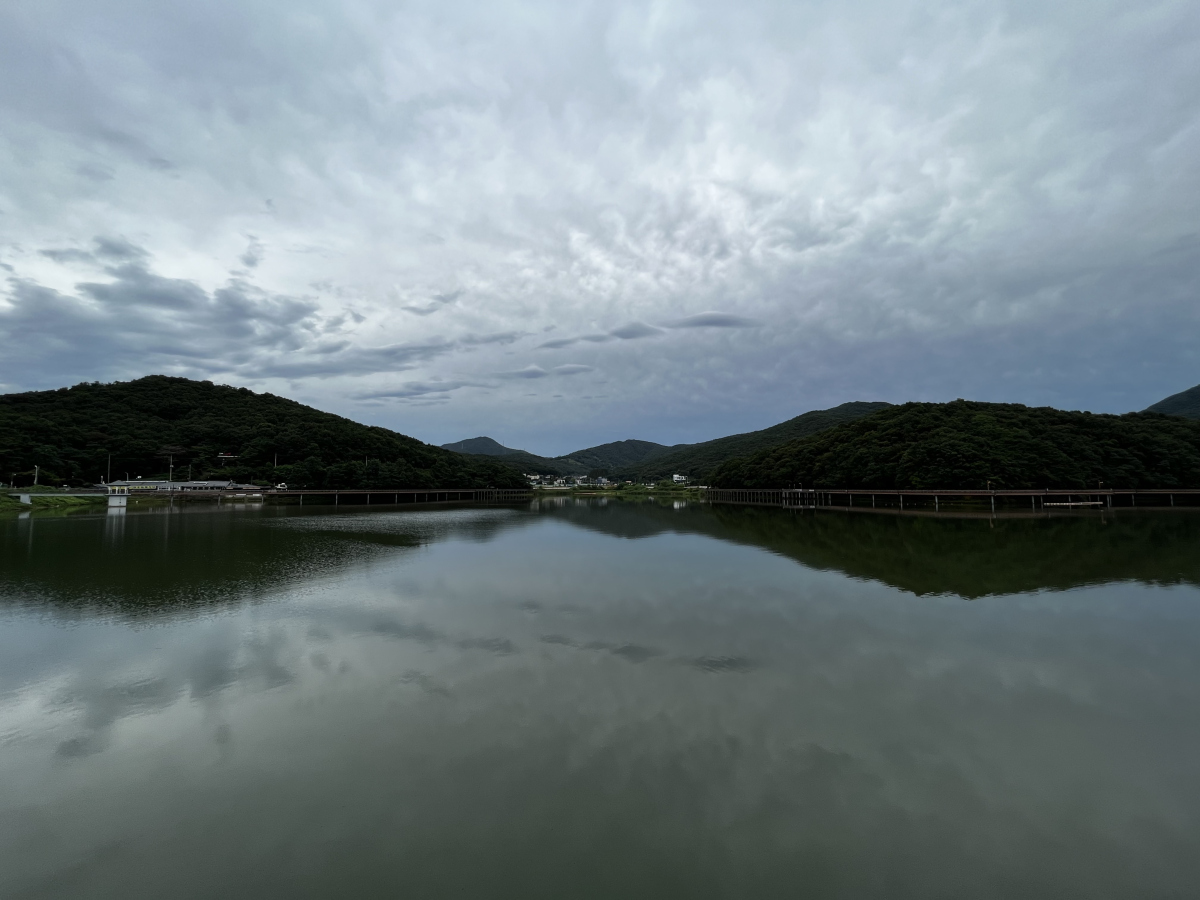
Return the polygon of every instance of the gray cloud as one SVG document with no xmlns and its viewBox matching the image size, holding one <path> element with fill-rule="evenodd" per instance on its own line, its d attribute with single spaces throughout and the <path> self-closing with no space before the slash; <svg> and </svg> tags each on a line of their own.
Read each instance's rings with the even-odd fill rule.
<svg viewBox="0 0 1200 900">
<path fill-rule="evenodd" d="M 534 379 L 547 377 L 550 373 L 544 369 L 536 365 L 530 365 L 520 370 L 495 373 L 496 377 L 507 379 Z"/>
<path fill-rule="evenodd" d="M 664 333 L 662 329 L 639 322 L 634 322 L 613 330 L 609 333 L 614 337 L 624 340 L 631 340 L 638 339 L 660 335 Z"/>
<path fill-rule="evenodd" d="M 94 240 L 96 255 L 102 258 L 124 262 L 140 261 L 148 257 L 147 251 L 142 247 L 138 246 L 123 238 L 98 236 Z"/>
<path fill-rule="evenodd" d="M 757 320 L 740 316 L 717 312 L 705 312 L 686 317 L 667 323 L 666 328 L 742 328 L 759 327 L 762 323 Z"/>
<path fill-rule="evenodd" d="M 810 2 L 660 5 L 621 2 L 577 10 L 507 0 L 484 9 L 452 0 L 423 8 L 364 0 L 206 4 L 204 9 L 65 1 L 0 9 L 0 266 L 11 278 L 0 292 L 0 382 L 12 390 L 165 371 L 260 384 L 351 415 L 362 394 L 389 390 L 403 371 L 417 392 L 391 424 L 435 441 L 496 429 L 546 453 L 627 435 L 672 442 L 743 430 L 844 400 L 976 397 L 1119 411 L 1143 406 L 1200 380 L 1194 335 L 1200 270 L 1194 199 L 1200 192 L 1200 6 L 1115 0 L 1101 14 L 1029 0 L 936 2 L 918 15 L 902 0 L 868 0 L 854 7 Z M 604 375 L 606 399 L 553 405 L 550 384 L 574 400 L 598 380 L 493 376 L 522 370 L 521 341 L 534 335 Z M 490 384 L 489 391 L 419 389 L 461 383 Z"/>
<path fill-rule="evenodd" d="M 552 340 L 539 345 L 539 349 L 561 349 L 581 342 L 596 343 L 605 343 L 615 340 L 635 340 L 643 338 L 656 336 L 666 333 L 660 328 L 651 326 L 639 321 L 634 321 L 605 333 L 581 335 L 577 337 Z"/>
<path fill-rule="evenodd" d="M 84 262 L 94 262 L 95 258 L 93 254 L 87 251 L 76 249 L 44 249 L 38 252 L 43 256 L 59 263 Z"/>
<path fill-rule="evenodd" d="M 486 386 L 474 382 L 458 381 L 409 381 L 393 388 L 356 394 L 354 399 L 367 400 L 393 399 L 397 400 L 447 398 L 450 393 L 465 387 L 481 387 Z"/>
<path fill-rule="evenodd" d="M 427 316 L 440 310 L 445 306 L 452 303 L 464 293 L 460 290 L 449 293 L 434 295 L 427 304 L 409 304 L 401 306 L 402 310 L 421 316 Z"/>
<path fill-rule="evenodd" d="M 516 331 L 507 331 L 490 334 L 480 335 L 469 334 L 459 339 L 460 344 L 471 347 L 477 347 L 489 345 L 508 345 L 526 336 L 528 332 Z"/>
<path fill-rule="evenodd" d="M 419 364 L 431 361 L 454 351 L 458 345 L 450 341 L 436 340 L 428 343 L 399 344 L 382 347 L 354 347 L 343 341 L 341 349 L 330 355 L 322 353 L 315 357 L 271 359 L 248 367 L 245 373 L 260 377 L 281 377 L 291 379 L 309 377 L 329 377 L 343 375 L 357 376 L 411 370 Z"/>
<path fill-rule="evenodd" d="M 263 246 L 257 238 L 251 237 L 247 248 L 240 258 L 241 262 L 248 268 L 256 268 L 262 260 L 264 252 Z"/>
</svg>

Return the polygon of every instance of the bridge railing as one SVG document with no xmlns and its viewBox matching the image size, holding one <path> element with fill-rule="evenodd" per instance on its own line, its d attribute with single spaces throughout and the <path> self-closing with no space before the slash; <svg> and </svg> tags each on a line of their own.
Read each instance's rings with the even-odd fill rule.
<svg viewBox="0 0 1200 900">
<path fill-rule="evenodd" d="M 1027 501 L 1031 510 L 1062 508 L 1105 508 L 1151 506 L 1155 507 L 1200 506 L 1200 489 L 1123 489 L 1119 488 L 1075 489 L 1018 489 L 1008 490 L 934 489 L 887 490 L 818 488 L 812 489 L 732 489 L 706 488 L 701 497 L 711 503 L 807 508 L 896 508 L 901 510 L 932 509 L 937 512 L 949 501 L 986 502 L 994 512 L 999 500 L 1003 508 L 1012 509 Z"/>
</svg>

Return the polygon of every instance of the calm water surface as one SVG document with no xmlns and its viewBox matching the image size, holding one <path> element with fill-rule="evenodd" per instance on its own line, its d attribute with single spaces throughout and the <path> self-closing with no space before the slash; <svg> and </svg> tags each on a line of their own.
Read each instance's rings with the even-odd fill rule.
<svg viewBox="0 0 1200 900">
<path fill-rule="evenodd" d="M 183 511 L 0 520 L 0 897 L 294 898 L 298 897 L 627 898 L 789 897 L 1004 898 L 1196 897 L 1200 888 L 1200 514 L 986 521 L 570 501 L 517 508 Z"/>
</svg>

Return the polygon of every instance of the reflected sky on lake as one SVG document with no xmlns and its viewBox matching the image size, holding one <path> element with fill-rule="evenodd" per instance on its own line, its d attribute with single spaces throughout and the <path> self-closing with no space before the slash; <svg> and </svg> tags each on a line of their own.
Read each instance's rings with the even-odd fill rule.
<svg viewBox="0 0 1200 900">
<path fill-rule="evenodd" d="M 979 521 L 576 501 L 515 508 L 343 511 L 274 509 L 0 520 L 0 896 L 25 897 L 175 896 L 788 897 L 1181 897 L 1198 879 L 1200 639 L 1200 517 L 1163 515 Z"/>
</svg>

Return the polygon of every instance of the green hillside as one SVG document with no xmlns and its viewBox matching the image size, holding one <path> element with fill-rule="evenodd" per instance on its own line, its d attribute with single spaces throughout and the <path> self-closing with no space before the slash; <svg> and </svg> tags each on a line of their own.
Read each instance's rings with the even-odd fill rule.
<svg viewBox="0 0 1200 900">
<path fill-rule="evenodd" d="M 1177 416 L 1195 419 L 1200 419 L 1200 384 L 1185 391 L 1170 396 L 1147 408 L 1144 412 Z"/>
<path fill-rule="evenodd" d="M 731 458 L 750 454 L 797 439 L 809 436 L 888 408 L 890 404 L 882 402 L 849 402 L 830 409 L 811 411 L 779 424 L 762 430 L 725 437 L 701 443 L 673 447 L 642 462 L 625 468 L 620 474 L 624 477 L 642 481 L 656 481 L 677 473 L 704 480 L 722 463 Z"/>
<path fill-rule="evenodd" d="M 1086 488 L 1101 482 L 1110 487 L 1200 487 L 1200 422 L 1150 413 L 1114 416 L 958 400 L 947 404 L 910 403 L 888 409 L 810 437 L 723 463 L 713 474 L 712 483 L 720 487 L 778 488 L 796 485 L 887 489 L 908 488 L 946 488 L 985 489 L 990 481 L 993 488 Z"/>
<path fill-rule="evenodd" d="M 41 467 L 41 484 L 98 482 L 107 474 L 110 454 L 112 478 L 166 476 L 169 453 L 174 453 L 175 477 L 201 478 L 232 478 L 239 481 L 282 482 L 301 487 L 521 487 L 525 481 L 510 468 L 493 461 L 452 453 L 380 427 L 371 427 L 273 395 L 179 378 L 151 376 L 130 382 L 109 384 L 87 383 L 51 391 L 0 395 L 0 478 L 7 482 L 15 472 L 18 485 L 31 483 L 34 464 Z M 217 459 L 223 453 L 238 457 L 230 462 Z"/>
<path fill-rule="evenodd" d="M 638 440 L 628 440 L 608 443 L 555 458 L 542 457 L 520 450 L 509 448 L 488 437 L 479 437 L 441 445 L 445 449 L 470 455 L 494 457 L 499 461 L 525 473 L 564 475 L 583 475 L 599 470 L 611 473 L 670 449 L 664 445 Z"/>
<path fill-rule="evenodd" d="M 585 467 L 590 470 L 605 469 L 613 472 L 624 469 L 655 457 L 675 448 L 647 441 L 630 439 L 622 441 L 612 442 L 571 453 L 559 459 L 568 459 Z M 675 445 L 680 448 L 689 445 Z"/>
<path fill-rule="evenodd" d="M 440 445 L 443 449 L 465 454 L 489 456 L 503 456 L 524 453 L 524 451 L 506 447 L 490 437 L 482 436 L 474 438 L 467 439 L 452 443 Z"/>
</svg>

